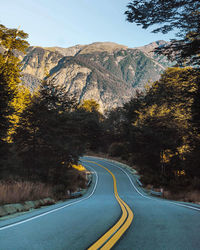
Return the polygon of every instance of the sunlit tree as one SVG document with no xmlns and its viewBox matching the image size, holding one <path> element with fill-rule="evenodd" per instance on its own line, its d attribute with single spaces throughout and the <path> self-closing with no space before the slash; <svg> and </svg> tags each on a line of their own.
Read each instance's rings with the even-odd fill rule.
<svg viewBox="0 0 200 250">
<path fill-rule="evenodd" d="M 17 93 L 18 86 L 20 82 L 20 63 L 16 53 L 23 53 L 27 47 L 29 43 L 25 39 L 29 36 L 22 31 L 18 29 L 9 29 L 2 25 L 0 25 L 0 42 L 2 53 L 0 53 L 0 152 L 1 160 L 6 157 L 6 153 L 7 151 L 5 139 L 6 139 L 8 132 L 12 124 L 10 118 L 13 114 L 15 110 L 12 104 L 15 97 Z"/>
</svg>

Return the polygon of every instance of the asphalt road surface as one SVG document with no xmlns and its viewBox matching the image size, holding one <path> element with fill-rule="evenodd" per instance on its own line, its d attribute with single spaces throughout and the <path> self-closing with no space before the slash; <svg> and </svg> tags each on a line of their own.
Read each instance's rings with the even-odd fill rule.
<svg viewBox="0 0 200 250">
<path fill-rule="evenodd" d="M 34 210 L 16 217 L 0 221 L 0 250 L 6 250 L 25 249 L 30 250 L 34 249 L 41 250 L 46 249 L 50 250 L 103 249 L 116 249 L 137 250 L 141 249 L 146 250 L 167 250 L 179 250 L 200 249 L 200 206 L 192 204 L 174 202 L 147 196 L 137 184 L 135 177 L 130 174 L 119 164 L 92 157 L 83 157 L 81 163 L 93 172 L 93 182 L 85 196 L 39 209 Z"/>
</svg>

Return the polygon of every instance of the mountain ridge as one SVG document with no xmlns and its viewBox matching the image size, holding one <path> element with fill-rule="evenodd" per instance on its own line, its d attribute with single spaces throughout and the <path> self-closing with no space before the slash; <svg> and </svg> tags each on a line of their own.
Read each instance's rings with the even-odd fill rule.
<svg viewBox="0 0 200 250">
<path fill-rule="evenodd" d="M 85 99 L 95 99 L 100 105 L 100 110 L 103 112 L 108 109 L 122 105 L 135 95 L 136 89 L 143 89 L 146 83 L 157 80 L 166 67 L 171 66 L 165 57 L 156 55 L 152 50 L 157 46 L 162 46 L 168 42 L 162 41 L 157 41 L 148 45 L 135 48 L 129 48 L 126 46 L 110 42 L 97 42 L 87 45 L 76 45 L 68 48 L 54 47 L 49 47 L 45 48 L 37 46 L 28 47 L 27 54 L 21 59 L 22 65 L 22 79 L 23 83 L 33 90 L 37 87 L 48 73 L 54 80 L 57 85 L 66 85 L 66 91 L 75 95 L 81 103 Z"/>
</svg>

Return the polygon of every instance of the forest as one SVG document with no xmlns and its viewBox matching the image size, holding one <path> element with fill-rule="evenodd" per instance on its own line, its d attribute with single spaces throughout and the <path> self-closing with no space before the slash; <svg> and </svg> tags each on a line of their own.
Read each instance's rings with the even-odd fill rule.
<svg viewBox="0 0 200 250">
<path fill-rule="evenodd" d="M 200 190 L 200 80 L 199 58 L 200 54 L 199 12 L 192 12 L 199 1 L 160 1 L 131 1 L 127 7 L 126 15 L 129 22 L 135 22 L 145 28 L 155 24 L 161 24 L 166 22 L 166 11 L 171 22 L 152 32 L 167 32 L 174 28 L 178 28 L 180 39 L 174 40 L 166 47 L 158 49 L 158 53 L 162 53 L 177 63 L 163 72 L 159 80 L 147 86 L 144 91 L 137 91 L 135 96 L 121 107 L 108 111 L 104 114 L 99 113 L 99 105 L 92 99 L 79 103 L 77 99 L 65 91 L 65 86 L 57 86 L 48 74 L 37 91 L 32 92 L 21 83 L 21 66 L 18 54 L 25 53 L 29 45 L 27 41 L 28 34 L 18 29 L 10 29 L 0 24 L 0 39 L 1 43 L 0 64 L 0 177 L 1 185 L 15 184 L 21 182 L 27 182 L 50 187 L 51 195 L 59 199 L 66 197 L 66 190 L 74 190 L 85 185 L 85 179 L 78 171 L 72 168 L 72 164 L 78 164 L 79 157 L 91 152 L 120 158 L 136 168 L 141 177 L 141 181 L 146 185 L 150 184 L 156 187 L 162 187 L 170 190 L 177 189 L 183 190 L 188 189 Z M 190 15 L 184 21 L 168 9 L 173 10 L 179 10 L 180 15 L 190 11 Z M 155 14 L 160 9 L 160 18 Z"/>
</svg>

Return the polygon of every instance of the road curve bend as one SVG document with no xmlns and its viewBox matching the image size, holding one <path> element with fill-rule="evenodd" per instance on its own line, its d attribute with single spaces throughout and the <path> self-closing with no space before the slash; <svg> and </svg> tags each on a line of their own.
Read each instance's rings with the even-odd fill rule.
<svg viewBox="0 0 200 250">
<path fill-rule="evenodd" d="M 137 184 L 135 177 L 122 168 L 120 164 L 93 157 L 83 157 L 81 160 L 84 165 L 93 172 L 93 181 L 85 196 L 28 212 L 14 218 L 5 219 L 0 219 L 0 250 L 12 250 L 25 249 L 30 250 L 34 249 L 55 250 L 65 249 L 69 250 L 100 249 L 108 249 L 141 250 L 160 250 L 164 249 L 175 250 L 193 250 L 200 249 L 200 206 L 192 204 L 180 203 L 164 200 L 147 196 Z"/>
<path fill-rule="evenodd" d="M 113 226 L 91 246 L 90 245 L 89 250 L 104 249 L 111 249 L 121 237 L 129 227 L 133 219 L 133 213 L 131 209 L 129 207 L 119 196 L 117 189 L 117 184 L 115 176 L 110 170 L 102 165 L 99 164 L 92 161 L 84 161 L 95 164 L 100 167 L 104 168 L 105 170 L 109 172 L 113 179 L 114 189 L 114 194 L 121 208 L 122 213 L 121 217 L 115 225 Z"/>
</svg>

